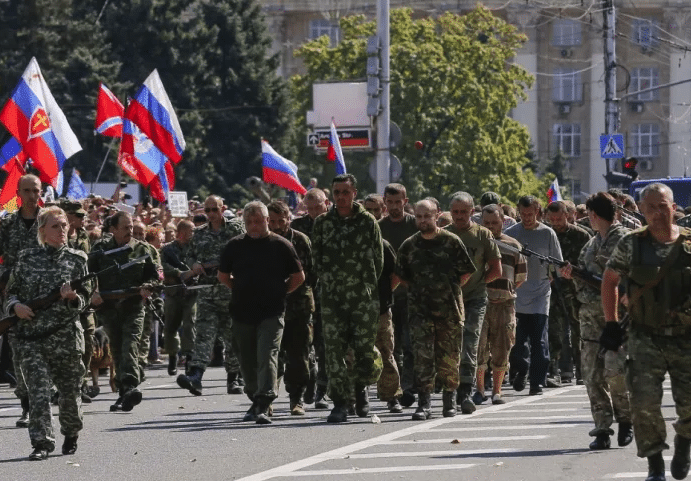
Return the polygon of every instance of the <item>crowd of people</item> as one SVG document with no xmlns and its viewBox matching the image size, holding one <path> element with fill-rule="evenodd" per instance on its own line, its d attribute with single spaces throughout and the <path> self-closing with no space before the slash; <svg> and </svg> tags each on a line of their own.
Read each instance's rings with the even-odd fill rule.
<svg viewBox="0 0 691 481">
<path fill-rule="evenodd" d="M 514 209 L 490 191 L 477 202 L 468 192 L 456 192 L 447 202 L 428 197 L 412 205 L 402 184 L 389 184 L 382 194 L 359 199 L 354 175 L 338 175 L 327 190 L 312 186 L 293 211 L 281 200 L 250 202 L 236 214 L 217 195 L 191 202 L 187 218 L 172 218 L 169 210 L 140 204 L 131 212 L 121 209 L 119 189 L 112 199 L 59 200 L 40 206 L 41 182 L 30 174 L 19 180 L 20 209 L 0 221 L 1 280 L 5 286 L 4 315 L 13 322 L 3 341 L 11 347 L 16 394 L 24 411 L 16 425 L 28 428 L 33 449 L 30 460 L 45 459 L 56 445 L 50 402 L 58 402 L 63 454 L 74 454 L 82 424 L 81 404 L 99 393 L 86 385 L 96 328 L 106 331 L 112 353 L 118 397 L 110 411 L 131 411 L 143 400 L 140 389 L 147 363 L 160 362 L 159 350 L 168 355 L 168 372 L 180 387 L 199 397 L 208 365 L 223 359 L 229 395 L 245 393 L 251 402 L 243 420 L 269 425 L 282 380 L 290 401 L 290 415 L 304 415 L 306 406 L 331 410 L 325 421 L 339 424 L 352 415 L 368 416 L 371 385 L 391 412 L 400 413 L 418 401 L 411 418 L 424 421 L 432 416 L 431 394 L 442 392 L 442 416 L 474 413 L 478 404 L 503 404 L 502 385 L 536 396 L 567 383 L 586 384 L 594 423 L 590 450 L 609 449 L 616 422 L 619 447 L 636 440 L 639 456 L 649 458 L 649 481 L 664 480 L 665 425 L 660 410 L 663 377 L 669 372 L 678 415 L 671 471 L 676 480 L 689 474 L 691 438 L 691 399 L 688 363 L 691 351 L 691 244 L 690 218 L 679 213 L 670 188 L 653 183 L 641 192 L 641 215 L 632 197 L 614 190 L 593 194 L 579 207 L 568 201 L 553 201 L 545 207 L 533 196 L 520 197 Z M 158 325 L 162 327 L 163 348 L 158 349 Z M 50 292 L 53 302 L 36 303 Z"/>
</svg>

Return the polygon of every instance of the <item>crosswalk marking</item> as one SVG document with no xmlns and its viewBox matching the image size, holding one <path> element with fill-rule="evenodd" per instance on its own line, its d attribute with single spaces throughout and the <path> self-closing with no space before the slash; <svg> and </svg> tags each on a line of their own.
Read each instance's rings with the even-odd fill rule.
<svg viewBox="0 0 691 481">
<path fill-rule="evenodd" d="M 530 452 L 534 449 L 504 448 L 488 448 L 484 449 L 467 449 L 455 450 L 451 449 L 447 450 L 410 452 L 402 452 L 372 453 L 352 454 L 348 455 L 348 459 L 369 459 L 384 458 L 407 457 L 438 456 L 465 456 L 479 454 L 485 455 L 490 454 L 500 454 L 526 452 Z"/>
<path fill-rule="evenodd" d="M 437 439 L 415 440 L 402 440 L 379 443 L 382 445 L 394 445 L 417 444 L 450 444 L 454 441 L 460 441 L 462 444 L 478 442 L 493 442 L 514 441 L 537 440 L 546 439 L 550 437 L 549 435 L 529 435 L 527 436 L 506 436 L 484 437 L 465 437 L 461 439 Z"/>
<path fill-rule="evenodd" d="M 519 409 L 506 411 L 508 413 L 534 413 L 538 411 L 542 413 L 553 412 L 571 412 L 580 411 L 584 408 L 558 408 L 554 409 L 541 409 L 537 410 L 533 409 L 522 409 L 524 410 Z"/>
<path fill-rule="evenodd" d="M 573 423 L 561 423 L 563 424 L 547 425 L 542 424 L 520 425 L 510 425 L 508 424 L 500 426 L 480 426 L 468 427 L 446 428 L 435 428 L 428 431 L 432 433 L 443 432 L 468 432 L 487 431 L 508 430 L 525 430 L 548 429 L 562 429 L 564 428 L 581 426 L 581 424 Z"/>
<path fill-rule="evenodd" d="M 321 476 L 330 475 L 337 476 L 342 475 L 380 473 L 405 472 L 420 471 L 443 470 L 455 470 L 471 468 L 476 464 L 445 464 L 443 465 L 407 466 L 395 466 L 371 468 L 334 469 L 324 470 L 295 471 L 278 475 L 284 477 Z"/>
<path fill-rule="evenodd" d="M 475 421 L 482 422 L 497 421 L 501 422 L 521 420 L 543 420 L 566 419 L 592 419 L 592 414 L 584 414 L 582 415 L 546 416 L 535 416 L 515 418 L 516 417 L 494 417 L 470 418 L 470 416 L 463 418 L 468 421 Z M 511 414 L 512 411 L 510 411 L 505 414 Z"/>
</svg>

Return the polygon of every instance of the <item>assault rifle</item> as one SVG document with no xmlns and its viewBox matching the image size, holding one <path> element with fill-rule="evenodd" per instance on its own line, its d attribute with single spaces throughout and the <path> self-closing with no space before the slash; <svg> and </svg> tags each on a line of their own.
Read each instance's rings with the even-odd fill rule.
<svg viewBox="0 0 691 481">
<path fill-rule="evenodd" d="M 215 284 L 205 284 L 189 286 L 185 284 L 167 285 L 159 285 L 143 284 L 143 285 L 131 287 L 123 289 L 104 291 L 100 292 L 99 294 L 103 300 L 119 300 L 139 296 L 141 289 L 149 290 L 155 293 L 159 293 L 164 291 L 167 289 L 172 289 L 181 288 L 184 290 L 194 290 L 215 287 Z"/>
<path fill-rule="evenodd" d="M 61 292 L 62 284 L 54 288 L 46 294 L 22 303 L 34 311 L 45 310 L 55 303 L 62 299 Z M 71 288 L 75 291 L 82 288 L 84 283 L 104 273 L 113 269 L 118 269 L 118 265 L 113 265 L 95 273 L 90 273 L 84 276 L 69 282 Z M 4 334 L 6 331 L 19 322 L 20 318 L 16 314 L 0 319 L 0 335 Z"/>
<path fill-rule="evenodd" d="M 638 220 L 644 225 L 646 225 L 646 221 L 644 216 L 641 213 L 627 209 L 620 205 L 616 204 L 617 209 L 622 211 L 625 214 Z"/>
</svg>

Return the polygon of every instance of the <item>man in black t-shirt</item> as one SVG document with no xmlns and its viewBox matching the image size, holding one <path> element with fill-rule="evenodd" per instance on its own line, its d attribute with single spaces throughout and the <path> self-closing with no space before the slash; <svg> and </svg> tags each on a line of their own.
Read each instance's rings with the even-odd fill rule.
<svg viewBox="0 0 691 481">
<path fill-rule="evenodd" d="M 233 319 L 232 331 L 237 355 L 245 383 L 245 392 L 253 403 L 244 417 L 244 421 L 254 421 L 258 424 L 270 424 L 269 408 L 276 396 L 278 356 L 283 332 L 286 296 L 297 289 L 304 281 L 305 277 L 297 253 L 289 241 L 269 231 L 269 217 L 267 207 L 261 202 L 255 201 L 247 204 L 242 212 L 247 233 L 230 240 L 222 252 L 218 274 L 218 281 L 232 289 L 231 312 Z"/>
</svg>

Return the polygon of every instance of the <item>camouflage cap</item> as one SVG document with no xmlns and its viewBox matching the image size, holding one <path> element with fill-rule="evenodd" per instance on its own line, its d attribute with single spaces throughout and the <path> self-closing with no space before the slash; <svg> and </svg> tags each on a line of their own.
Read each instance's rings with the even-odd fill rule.
<svg viewBox="0 0 691 481">
<path fill-rule="evenodd" d="M 483 193 L 480 199 L 480 205 L 483 207 L 492 204 L 499 204 L 500 202 L 500 198 L 498 194 L 490 191 L 488 192 Z"/>
<path fill-rule="evenodd" d="M 87 212 L 83 208 L 81 202 L 77 201 L 73 201 L 69 199 L 60 199 L 59 206 L 68 214 L 74 214 L 80 216 L 86 216 Z"/>
</svg>

